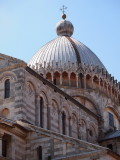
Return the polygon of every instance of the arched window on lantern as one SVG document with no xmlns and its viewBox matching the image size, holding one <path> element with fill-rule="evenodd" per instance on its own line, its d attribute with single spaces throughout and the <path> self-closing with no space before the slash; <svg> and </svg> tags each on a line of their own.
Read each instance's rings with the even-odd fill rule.
<svg viewBox="0 0 120 160">
<path fill-rule="evenodd" d="M 62 113 L 62 134 L 66 134 L 66 127 L 65 129 L 66 123 L 66 116 L 64 110 Z"/>
<path fill-rule="evenodd" d="M 43 99 L 44 98 L 40 97 L 40 127 L 44 128 L 43 127 L 43 108 L 44 104 Z"/>
<path fill-rule="evenodd" d="M 10 79 L 7 79 L 5 82 L 5 96 L 3 97 L 8 98 L 10 97 Z"/>
</svg>

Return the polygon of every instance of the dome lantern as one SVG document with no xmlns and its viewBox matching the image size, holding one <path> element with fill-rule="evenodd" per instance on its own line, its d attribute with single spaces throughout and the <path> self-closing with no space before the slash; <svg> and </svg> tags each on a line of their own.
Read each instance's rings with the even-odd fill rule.
<svg viewBox="0 0 120 160">
<path fill-rule="evenodd" d="M 66 17 L 67 17 L 65 13 L 65 9 L 67 9 L 67 6 L 66 8 L 63 4 L 63 7 L 59 10 L 61 10 L 63 14 L 62 15 L 62 19 L 64 20 L 59 21 L 56 26 L 56 32 L 58 36 L 66 36 L 71 37 L 73 34 L 74 28 L 71 22 L 67 20 L 66 21 Z"/>
<path fill-rule="evenodd" d="M 61 21 L 57 23 L 56 28 L 56 32 L 58 36 L 66 36 L 71 37 L 73 35 L 74 29 L 74 28 L 71 22 L 66 20 L 61 20 Z"/>
</svg>

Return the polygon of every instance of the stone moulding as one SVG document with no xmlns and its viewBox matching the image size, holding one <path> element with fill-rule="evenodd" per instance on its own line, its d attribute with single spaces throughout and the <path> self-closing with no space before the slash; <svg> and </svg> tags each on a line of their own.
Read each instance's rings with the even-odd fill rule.
<svg viewBox="0 0 120 160">
<path fill-rule="evenodd" d="M 13 134 L 22 138 L 25 138 L 27 135 L 27 130 L 28 132 L 27 128 L 25 128 L 21 126 L 14 121 L 4 118 L 0 117 L 0 129 L 4 129 L 2 130 L 7 131 Z"/>
</svg>

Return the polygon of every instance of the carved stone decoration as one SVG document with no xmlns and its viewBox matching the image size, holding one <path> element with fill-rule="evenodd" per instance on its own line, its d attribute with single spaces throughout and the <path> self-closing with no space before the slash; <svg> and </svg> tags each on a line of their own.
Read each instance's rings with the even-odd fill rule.
<svg viewBox="0 0 120 160">
<path fill-rule="evenodd" d="M 33 87 L 31 83 L 29 82 L 27 82 L 26 85 L 26 90 L 27 94 L 31 97 L 36 94 L 35 93 L 35 92 Z"/>
<path fill-rule="evenodd" d="M 55 102 L 53 100 L 52 107 L 52 115 L 55 116 L 57 115 L 55 114 L 59 114 L 57 112 L 57 108 Z"/>
<path fill-rule="evenodd" d="M 8 108 L 4 108 L 1 113 L 2 117 L 8 117 L 10 112 Z"/>
</svg>

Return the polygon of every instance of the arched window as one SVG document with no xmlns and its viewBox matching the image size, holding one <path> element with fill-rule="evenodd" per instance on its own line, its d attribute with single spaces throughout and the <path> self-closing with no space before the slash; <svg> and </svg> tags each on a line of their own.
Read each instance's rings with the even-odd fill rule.
<svg viewBox="0 0 120 160">
<path fill-rule="evenodd" d="M 10 96 L 10 80 L 8 78 L 5 82 L 5 98 L 9 98 Z"/>
<path fill-rule="evenodd" d="M 40 127 L 44 128 L 43 127 L 43 104 L 44 106 L 43 102 L 43 99 L 44 98 L 40 97 Z"/>
<path fill-rule="evenodd" d="M 66 130 L 65 132 L 66 120 L 66 116 L 64 112 L 62 112 L 62 134 L 65 134 Z"/>
</svg>

